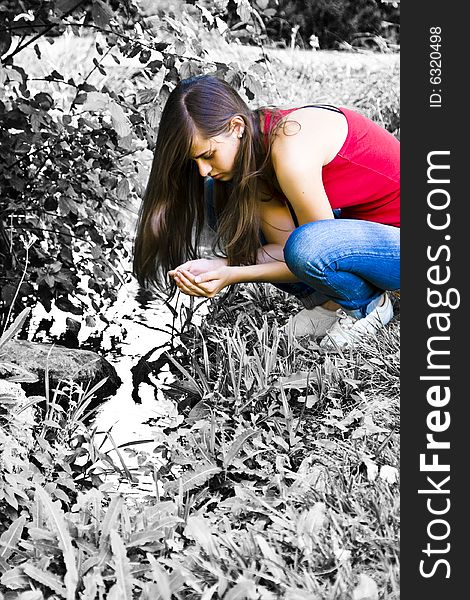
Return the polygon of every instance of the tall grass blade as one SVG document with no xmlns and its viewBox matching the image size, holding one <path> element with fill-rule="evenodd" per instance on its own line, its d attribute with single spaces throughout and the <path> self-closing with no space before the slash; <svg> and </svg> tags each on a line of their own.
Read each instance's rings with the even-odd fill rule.
<svg viewBox="0 0 470 600">
<path fill-rule="evenodd" d="M 109 440 L 110 440 L 122 466 L 124 472 L 129 480 L 129 481 L 133 482 L 137 482 L 136 478 L 133 477 L 126 464 L 123 457 L 110 432 L 108 430 L 107 435 Z"/>
<path fill-rule="evenodd" d="M 235 457 L 241 449 L 247 440 L 253 437 L 259 433 L 259 431 L 251 429 L 246 431 L 236 438 L 229 450 L 225 456 L 223 461 L 224 469 L 231 465 Z"/>
<path fill-rule="evenodd" d="M 57 535 L 60 548 L 61 548 L 66 569 L 66 573 L 64 577 L 67 593 L 67 600 L 74 600 L 78 581 L 78 573 L 75 555 L 70 534 L 69 533 L 63 512 L 59 506 L 53 503 L 48 493 L 42 487 L 36 486 L 36 492 L 43 505 L 46 510 L 46 516 Z"/>
<path fill-rule="evenodd" d="M 12 553 L 16 549 L 16 545 L 22 534 L 26 521 L 26 516 L 19 516 L 10 526 L 0 537 L 0 544 L 1 548 L 0 553 L 0 559 L 7 560 Z"/>
<path fill-rule="evenodd" d="M 165 355 L 170 361 L 187 379 L 193 386 L 195 391 L 197 391 L 203 397 L 203 390 L 196 381 L 185 368 L 172 357 L 169 353 L 165 353 Z"/>
<path fill-rule="evenodd" d="M 212 463 L 204 462 L 193 471 L 184 474 L 177 482 L 173 482 L 165 486 L 166 491 L 170 493 L 176 492 L 179 487 L 181 492 L 185 493 L 205 483 L 212 478 L 212 476 L 221 472 L 221 468 L 216 466 Z"/>
<path fill-rule="evenodd" d="M 170 580 L 165 570 L 159 565 L 154 556 L 147 552 L 147 558 L 152 569 L 151 575 L 156 584 L 157 584 L 158 590 L 163 600 L 171 600 L 172 596 L 172 589 L 171 585 Z"/>
<path fill-rule="evenodd" d="M 114 528 L 110 532 L 110 539 L 113 555 L 116 578 L 116 582 L 120 590 L 119 598 L 123 600 L 132 600 L 132 587 L 131 566 L 124 543 L 118 532 Z"/>
<path fill-rule="evenodd" d="M 119 495 L 113 497 L 111 501 L 103 521 L 102 526 L 99 546 L 102 547 L 106 543 L 109 538 L 110 533 L 111 529 L 115 529 L 115 526 L 121 514 L 124 501 L 123 497 Z"/>
<path fill-rule="evenodd" d="M 16 334 L 22 327 L 31 309 L 28 307 L 23 310 L 16 318 L 12 325 L 6 329 L 6 330 L 0 338 L 0 348 L 13 338 Z"/>
<path fill-rule="evenodd" d="M 51 589 L 64 599 L 71 600 L 75 600 L 76 597 L 74 592 L 73 596 L 69 596 L 67 591 L 61 584 L 61 580 L 56 576 L 49 572 L 38 568 L 31 563 L 27 563 L 22 566 L 23 572 L 32 579 Z"/>
</svg>

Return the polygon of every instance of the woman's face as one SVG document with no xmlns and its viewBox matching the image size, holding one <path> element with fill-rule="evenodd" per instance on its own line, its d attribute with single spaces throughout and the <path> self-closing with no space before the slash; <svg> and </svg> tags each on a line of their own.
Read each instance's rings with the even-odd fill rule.
<svg viewBox="0 0 470 600">
<path fill-rule="evenodd" d="M 240 138 L 243 133 L 244 127 L 244 123 L 242 119 L 236 119 L 231 128 L 229 133 L 225 133 L 211 138 L 206 138 L 197 134 L 193 140 L 191 151 L 191 157 L 197 164 L 201 177 L 209 176 L 222 181 L 228 181 L 232 179 L 234 175 L 234 169 L 236 158 L 240 145 Z"/>
</svg>

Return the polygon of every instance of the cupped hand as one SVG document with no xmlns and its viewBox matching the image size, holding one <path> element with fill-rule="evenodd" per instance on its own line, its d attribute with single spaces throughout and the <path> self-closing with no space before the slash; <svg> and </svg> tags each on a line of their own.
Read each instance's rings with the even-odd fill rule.
<svg viewBox="0 0 470 600">
<path fill-rule="evenodd" d="M 173 270 L 169 271 L 169 276 L 174 276 L 175 271 L 182 269 L 187 271 L 193 275 L 196 276 L 206 272 L 212 271 L 227 264 L 227 260 L 223 258 L 215 258 L 211 259 L 199 259 L 188 261 L 180 265 Z"/>
<path fill-rule="evenodd" d="M 188 295 L 203 297 L 212 298 L 224 288 L 233 283 L 231 279 L 231 268 L 225 265 L 223 265 L 218 268 L 211 271 L 204 272 L 199 275 L 195 275 L 186 269 L 179 267 L 170 273 L 173 277 L 178 288 L 184 293 Z"/>
</svg>

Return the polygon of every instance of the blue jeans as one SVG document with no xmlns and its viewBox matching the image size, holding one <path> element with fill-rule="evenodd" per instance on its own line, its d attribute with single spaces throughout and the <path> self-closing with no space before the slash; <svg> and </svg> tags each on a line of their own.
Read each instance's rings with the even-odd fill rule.
<svg viewBox="0 0 470 600">
<path fill-rule="evenodd" d="M 274 283 L 277 288 L 294 295 L 308 308 L 312 308 L 332 299 L 348 311 L 357 311 L 357 316 L 365 316 L 368 305 L 381 296 L 384 290 L 395 290 L 400 288 L 400 228 L 363 220 L 347 219 L 340 219 L 340 211 L 335 211 L 335 219 L 312 222 L 296 228 L 289 237 L 284 249 L 284 257 L 287 265 L 300 281 L 296 283 Z M 210 179 L 206 181 L 206 197 L 207 219 L 211 228 L 216 230 L 217 224 L 213 207 L 213 196 L 212 183 Z M 260 245 L 267 244 L 263 235 L 260 231 Z"/>
<path fill-rule="evenodd" d="M 368 305 L 382 294 L 384 290 L 395 290 L 400 288 L 400 228 L 363 220 L 347 219 L 339 218 L 308 223 L 295 229 L 289 237 L 284 249 L 284 258 L 289 269 L 310 289 L 295 290 L 297 297 L 307 296 L 311 297 L 311 306 L 322 303 L 323 298 L 335 301 L 347 310 L 356 311 L 364 317 Z"/>
</svg>

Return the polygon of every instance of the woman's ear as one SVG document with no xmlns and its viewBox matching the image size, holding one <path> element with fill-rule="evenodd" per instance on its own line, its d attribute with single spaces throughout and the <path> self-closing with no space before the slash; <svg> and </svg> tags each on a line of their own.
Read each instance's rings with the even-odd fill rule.
<svg viewBox="0 0 470 600">
<path fill-rule="evenodd" d="M 230 123 L 230 129 L 231 133 L 236 135 L 235 136 L 238 138 L 242 138 L 245 128 L 245 123 L 244 119 L 240 116 L 236 115 L 238 116 L 233 117 Z"/>
</svg>

